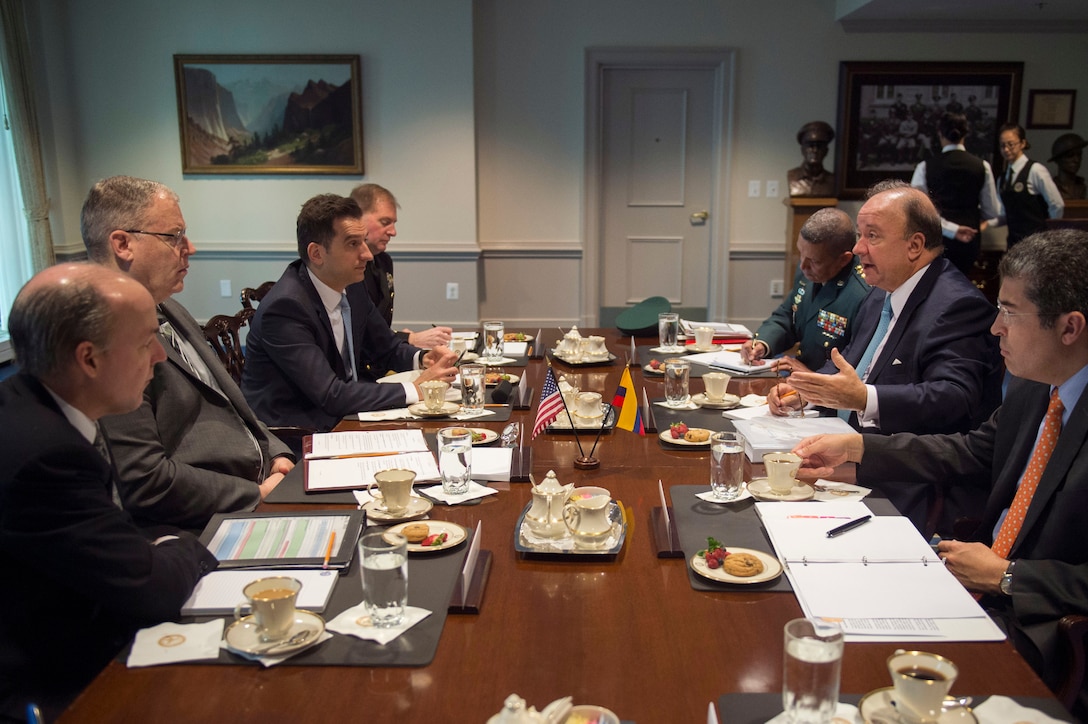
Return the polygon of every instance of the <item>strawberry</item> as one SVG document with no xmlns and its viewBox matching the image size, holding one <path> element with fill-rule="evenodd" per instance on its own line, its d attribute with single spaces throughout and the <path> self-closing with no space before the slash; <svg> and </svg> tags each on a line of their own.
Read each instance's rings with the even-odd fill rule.
<svg viewBox="0 0 1088 724">
<path fill-rule="evenodd" d="M 420 545 L 424 547 L 440 545 L 446 541 L 448 537 L 447 533 L 443 532 L 441 533 L 431 534 L 422 541 L 421 541 Z"/>
<path fill-rule="evenodd" d="M 670 434 L 673 439 L 680 439 L 687 433 L 689 429 L 686 423 L 682 422 L 679 422 L 670 424 Z"/>
<path fill-rule="evenodd" d="M 721 564 L 719 560 L 715 556 L 708 555 L 705 560 L 708 568 L 713 570 L 719 568 Z"/>
<path fill-rule="evenodd" d="M 655 359 L 651 359 L 649 363 L 650 368 L 655 370 L 659 369 L 661 365 L 660 361 Z"/>
</svg>

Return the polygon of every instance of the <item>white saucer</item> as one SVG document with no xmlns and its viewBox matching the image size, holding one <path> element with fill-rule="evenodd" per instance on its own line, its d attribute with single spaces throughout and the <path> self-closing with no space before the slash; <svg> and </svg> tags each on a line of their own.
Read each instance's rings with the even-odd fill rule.
<svg viewBox="0 0 1088 724">
<path fill-rule="evenodd" d="M 408 508 L 400 514 L 393 514 L 388 512 L 380 501 L 374 500 L 365 504 L 363 508 L 366 512 L 368 522 L 383 523 L 396 523 L 418 519 L 428 513 L 433 507 L 433 503 L 427 499 L 414 495 L 409 498 Z"/>
<path fill-rule="evenodd" d="M 815 493 L 813 487 L 803 484 L 796 484 L 789 493 L 784 495 L 772 492 L 768 478 L 754 478 L 746 487 L 751 495 L 758 500 L 763 501 L 805 501 L 813 498 Z"/>
<path fill-rule="evenodd" d="M 706 353 L 720 351 L 724 345 L 718 344 L 712 344 L 706 347 L 702 347 L 697 345 L 691 345 L 687 347 L 688 351 L 699 353 Z"/>
<path fill-rule="evenodd" d="M 232 623 L 225 632 L 224 637 L 230 649 L 246 655 L 281 656 L 299 651 L 313 645 L 321 636 L 325 629 L 325 623 L 321 616 L 311 612 L 299 609 L 296 613 L 294 622 L 285 640 L 307 630 L 311 634 L 299 643 L 276 646 L 265 654 L 265 650 L 272 646 L 271 642 L 262 642 L 254 616 L 247 616 Z"/>
<path fill-rule="evenodd" d="M 454 402 L 446 401 L 438 411 L 430 411 L 423 402 L 419 402 L 408 406 L 408 411 L 414 415 L 425 417 L 439 417 L 452 415 L 460 409 L 460 405 Z"/>
<path fill-rule="evenodd" d="M 885 723 L 900 724 L 906 724 L 907 720 L 900 716 L 894 705 L 894 687 L 883 687 L 868 693 L 861 699 L 858 705 L 859 714 L 866 724 L 881 724 Z M 978 720 L 970 707 L 955 707 L 943 711 L 938 720 L 938 724 L 977 724 Z M 955 700 L 950 695 L 946 700 Z"/>
<path fill-rule="evenodd" d="M 709 409 L 730 409 L 740 404 L 740 397 L 734 394 L 727 393 L 721 401 L 712 401 L 703 393 L 699 393 L 692 396 L 692 402 L 701 407 L 705 407 Z"/>
</svg>

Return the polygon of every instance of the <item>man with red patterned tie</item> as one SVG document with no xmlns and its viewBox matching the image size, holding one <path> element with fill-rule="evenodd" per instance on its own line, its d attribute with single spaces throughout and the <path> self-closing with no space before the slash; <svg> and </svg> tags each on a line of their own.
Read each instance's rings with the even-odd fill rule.
<svg viewBox="0 0 1088 724">
<path fill-rule="evenodd" d="M 1067 614 L 1088 614 L 1088 538 L 1081 529 L 1088 498 L 1088 384 L 1088 233 L 1072 230 L 1050 230 L 1032 235 L 1009 251 L 1002 260 L 999 312 L 991 330 L 999 337 L 1002 355 L 1012 377 L 1004 402 L 986 423 L 969 433 L 950 435 L 837 435 L 806 438 L 794 450 L 806 459 L 802 474 L 827 475 L 830 467 L 850 461 L 858 462 L 857 479 L 862 483 L 892 476 L 930 480 L 953 479 L 964 485 L 988 485 L 991 491 L 974 541 L 944 540 L 938 549 L 950 572 L 970 590 L 982 594 L 980 602 L 1006 631 L 1021 654 L 1051 686 L 1055 686 L 1059 665 L 1058 619 Z M 1077 710 L 1087 712 L 1088 693 L 1082 688 Z"/>
</svg>

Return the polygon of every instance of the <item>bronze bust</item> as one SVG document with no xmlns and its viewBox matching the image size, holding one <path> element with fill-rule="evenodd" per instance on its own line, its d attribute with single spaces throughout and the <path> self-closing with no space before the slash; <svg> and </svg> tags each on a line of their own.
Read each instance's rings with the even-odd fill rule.
<svg viewBox="0 0 1088 724">
<path fill-rule="evenodd" d="M 1086 187 L 1085 178 L 1078 175 L 1082 160 L 1082 150 L 1088 143 L 1081 137 L 1073 132 L 1059 136 L 1052 145 L 1052 156 L 1048 161 L 1057 163 L 1058 171 L 1054 178 L 1055 183 L 1063 199 L 1068 200 L 1078 200 L 1086 198 Z"/>
<path fill-rule="evenodd" d="M 818 197 L 831 196 L 835 193 L 835 175 L 823 169 L 823 161 L 828 152 L 828 146 L 835 136 L 834 131 L 828 123 L 821 121 L 815 121 L 804 124 L 796 136 L 800 145 L 804 161 L 802 165 L 788 171 L 788 179 L 790 196 L 814 196 Z"/>
</svg>

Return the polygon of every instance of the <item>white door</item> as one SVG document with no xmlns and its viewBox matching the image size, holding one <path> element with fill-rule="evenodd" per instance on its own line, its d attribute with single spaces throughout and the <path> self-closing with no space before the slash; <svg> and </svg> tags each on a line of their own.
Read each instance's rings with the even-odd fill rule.
<svg viewBox="0 0 1088 724">
<path fill-rule="evenodd" d="M 716 71 L 712 68 L 605 68 L 602 77 L 601 152 L 600 323 L 611 326 L 617 313 L 649 296 L 664 296 L 689 319 L 709 319 L 710 279 L 719 277 L 711 272 L 712 202 L 718 166 L 714 140 Z"/>
</svg>

